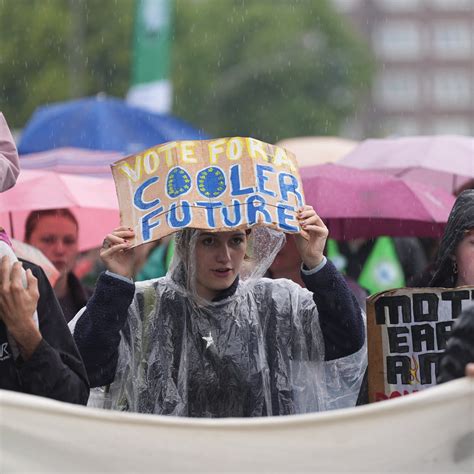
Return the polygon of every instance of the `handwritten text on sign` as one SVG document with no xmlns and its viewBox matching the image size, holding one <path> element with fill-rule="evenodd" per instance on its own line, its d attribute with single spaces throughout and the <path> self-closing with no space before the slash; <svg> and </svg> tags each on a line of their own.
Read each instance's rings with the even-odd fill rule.
<svg viewBox="0 0 474 474">
<path fill-rule="evenodd" d="M 474 288 L 470 287 L 452 288 L 454 289 L 438 288 L 408 289 L 393 290 L 375 295 L 369 299 L 367 304 L 368 320 L 369 370 L 369 397 L 374 401 L 410 393 L 435 385 L 439 369 L 440 360 L 443 354 L 455 320 L 463 309 L 474 304 Z"/>
<path fill-rule="evenodd" d="M 296 209 L 305 203 L 301 183 L 293 154 L 284 149 L 252 138 L 233 137 L 202 141 L 186 141 L 166 143 L 116 162 L 112 167 L 121 211 L 122 224 L 134 228 L 137 235 L 135 245 L 160 238 L 185 227 L 191 227 L 216 230 L 251 226 L 257 224 L 267 225 L 288 232 L 300 232 L 296 217 Z"/>
</svg>

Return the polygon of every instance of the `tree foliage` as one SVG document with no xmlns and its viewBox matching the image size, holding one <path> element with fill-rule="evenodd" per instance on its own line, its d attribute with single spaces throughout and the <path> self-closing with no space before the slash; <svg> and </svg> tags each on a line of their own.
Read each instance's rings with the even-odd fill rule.
<svg viewBox="0 0 474 474">
<path fill-rule="evenodd" d="M 129 86 L 131 30 L 133 19 L 133 0 L 0 0 L 0 108 L 14 127 L 22 127 L 38 105 L 64 100 L 79 95 L 93 95 L 102 91 L 112 95 L 123 96 Z"/>
<path fill-rule="evenodd" d="M 177 0 L 174 76 L 175 98 L 174 107 L 177 114 L 201 126 L 215 136 L 249 135 L 270 141 L 292 136 L 337 134 L 342 120 L 357 107 L 357 99 L 368 86 L 371 73 L 371 58 L 365 46 L 350 29 L 346 20 L 334 12 L 327 0 L 267 0 L 255 1 L 233 0 Z"/>
<path fill-rule="evenodd" d="M 342 120 L 353 111 L 363 90 L 367 87 L 371 73 L 371 59 L 365 47 L 349 28 L 346 20 L 334 12 L 326 0 L 175 0 L 175 29 L 173 41 L 173 59 L 174 113 L 215 136 L 249 135 L 269 141 L 291 136 L 337 134 Z M 14 127 L 22 127 L 37 106 L 81 95 L 92 95 L 102 91 L 110 95 L 124 97 L 129 86 L 134 0 L 0 0 L 0 108 Z"/>
</svg>

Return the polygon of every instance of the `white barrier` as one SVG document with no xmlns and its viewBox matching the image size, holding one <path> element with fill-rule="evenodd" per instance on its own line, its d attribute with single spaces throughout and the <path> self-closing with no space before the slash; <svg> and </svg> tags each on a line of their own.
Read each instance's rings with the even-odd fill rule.
<svg viewBox="0 0 474 474">
<path fill-rule="evenodd" d="M 339 472 L 474 472 L 474 380 L 464 378 L 405 397 L 357 408 L 306 415 L 252 419 L 192 419 L 114 412 L 75 406 L 46 399 L 0 390 L 0 472 L 177 472 Z"/>
</svg>

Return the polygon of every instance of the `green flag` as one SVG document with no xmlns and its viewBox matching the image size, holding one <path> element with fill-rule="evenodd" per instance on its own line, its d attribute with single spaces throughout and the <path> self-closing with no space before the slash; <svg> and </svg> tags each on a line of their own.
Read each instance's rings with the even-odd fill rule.
<svg viewBox="0 0 474 474">
<path fill-rule="evenodd" d="M 134 30 L 132 85 L 127 96 L 128 103 L 157 112 L 164 113 L 171 111 L 172 99 L 172 87 L 170 79 L 170 65 L 172 0 L 136 0 L 136 8 Z"/>
<path fill-rule="evenodd" d="M 393 240 L 388 237 L 379 237 L 374 246 L 371 253 L 365 263 L 362 271 L 358 279 L 358 283 L 369 290 L 371 294 L 394 288 L 400 288 L 405 286 L 405 281 L 403 269 L 398 258 Z"/>
<path fill-rule="evenodd" d="M 400 288 L 405 286 L 405 279 L 403 269 L 399 261 L 394 242 L 390 237 L 383 236 L 377 239 L 369 255 L 364 263 L 357 282 L 372 294 L 382 291 L 394 288 Z M 326 250 L 327 256 L 341 273 L 346 273 L 347 259 L 339 250 L 337 242 L 328 238 Z"/>
</svg>

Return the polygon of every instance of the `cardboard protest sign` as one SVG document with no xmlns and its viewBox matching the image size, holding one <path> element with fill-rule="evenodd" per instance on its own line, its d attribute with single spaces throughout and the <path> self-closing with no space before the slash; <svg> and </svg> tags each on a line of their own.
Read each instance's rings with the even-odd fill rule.
<svg viewBox="0 0 474 474">
<path fill-rule="evenodd" d="M 450 335 L 454 321 L 465 308 L 474 304 L 474 287 L 461 287 L 459 288 L 425 288 L 411 289 L 405 288 L 379 293 L 369 298 L 367 302 L 369 375 L 369 400 L 373 402 L 408 394 L 436 385 L 440 359 L 446 347 L 446 342 Z"/>
<path fill-rule="evenodd" d="M 269 226 L 287 232 L 300 232 L 295 211 L 304 204 L 303 190 L 294 155 L 285 149 L 250 138 L 235 137 L 201 141 L 179 141 L 162 144 L 118 161 L 111 166 L 116 186 L 121 214 L 122 225 L 133 228 L 136 234 L 135 245 L 158 239 L 186 227 L 219 230 L 250 227 L 257 224 Z"/>
</svg>

